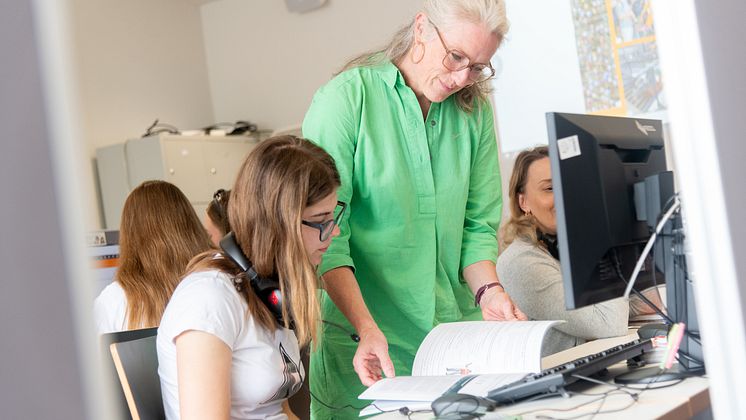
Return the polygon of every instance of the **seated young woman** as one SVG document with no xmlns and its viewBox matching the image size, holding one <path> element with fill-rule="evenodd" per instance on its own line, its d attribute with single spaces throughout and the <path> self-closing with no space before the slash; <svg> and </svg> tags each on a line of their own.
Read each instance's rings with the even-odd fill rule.
<svg viewBox="0 0 746 420">
<path fill-rule="evenodd" d="M 120 258 L 115 280 L 102 291 L 94 302 L 94 317 L 98 334 L 158 326 L 163 312 L 170 297 L 182 277 L 190 259 L 212 247 L 206 232 L 188 199 L 176 186 L 164 181 L 145 181 L 130 193 L 124 204 L 120 226 Z"/>
<path fill-rule="evenodd" d="M 187 274 L 175 291 L 164 313 L 157 339 L 160 378 L 167 419 L 295 418 L 287 407 L 287 398 L 300 389 L 306 372 L 300 360 L 299 349 L 316 337 L 319 319 L 317 266 L 333 238 L 339 234 L 337 226 L 345 206 L 336 200 L 340 179 L 332 158 L 321 148 L 306 140 L 291 136 L 280 136 L 262 141 L 248 156 L 239 171 L 227 209 L 233 232 L 221 242 L 222 250 L 203 253 L 190 262 Z M 244 259 L 244 269 L 236 261 L 236 255 Z M 272 288 L 277 299 L 265 295 Z M 253 270 L 262 280 L 251 280 Z"/>
<path fill-rule="evenodd" d="M 629 301 L 621 298 L 574 310 L 565 310 L 564 291 L 556 241 L 556 219 L 548 148 L 543 146 L 521 152 L 516 158 L 509 185 L 510 219 L 503 229 L 503 241 L 508 247 L 498 256 L 497 272 L 507 292 L 530 319 L 539 320 L 562 320 L 567 321 L 555 327 L 544 340 L 543 355 L 552 354 L 590 340 L 628 334 Z"/>
<path fill-rule="evenodd" d="M 227 206 L 230 199 L 230 190 L 219 189 L 214 193 L 212 201 L 208 204 L 204 222 L 205 228 L 211 240 L 216 247 L 219 246 L 219 241 L 227 234 L 231 231 L 227 213 Z"/>
</svg>

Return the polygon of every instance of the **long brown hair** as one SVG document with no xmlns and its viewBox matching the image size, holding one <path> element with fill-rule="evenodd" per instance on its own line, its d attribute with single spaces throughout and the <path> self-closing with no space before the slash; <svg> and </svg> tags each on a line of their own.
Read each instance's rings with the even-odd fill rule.
<svg viewBox="0 0 746 420">
<path fill-rule="evenodd" d="M 127 297 L 127 329 L 133 329 L 158 326 L 165 307 L 192 257 L 210 248 L 211 244 L 203 226 L 186 196 L 174 185 L 164 181 L 146 181 L 134 189 L 126 199 L 123 209 L 120 227 L 120 265 L 116 274 L 116 279 L 124 290 Z"/>
<path fill-rule="evenodd" d="M 290 319 L 294 321 L 296 335 L 301 345 L 307 345 L 316 335 L 320 317 L 317 297 L 318 277 L 304 246 L 301 234 L 301 217 L 303 210 L 332 194 L 340 186 L 340 178 L 333 160 L 325 151 L 307 140 L 288 135 L 267 139 L 254 148 L 242 165 L 233 188 L 228 206 L 228 216 L 237 242 L 260 276 L 266 277 L 275 276 L 279 279 L 281 293 L 286 297 L 283 301 L 283 317 L 288 328 Z M 239 291 L 248 302 L 249 312 L 259 324 L 271 331 L 276 330 L 277 324 L 273 316 L 246 283 L 245 278 Z M 206 253 L 190 261 L 189 272 L 217 269 L 239 278 L 244 276 L 240 269 L 226 259 L 214 258 L 213 253 Z"/>
<path fill-rule="evenodd" d="M 509 30 L 509 23 L 506 16 L 504 0 L 425 0 L 422 10 L 428 17 L 431 22 L 440 28 L 446 28 L 459 20 L 482 24 L 499 37 L 500 44 Z M 399 29 L 385 47 L 376 51 L 367 52 L 356 57 L 346 63 L 340 72 L 353 68 L 360 67 L 374 66 L 388 60 L 395 64 L 400 63 L 410 51 L 414 43 L 414 37 L 415 19 L 410 23 Z M 491 81 L 487 80 L 466 87 L 457 92 L 455 98 L 459 107 L 466 112 L 470 112 L 474 109 L 475 101 L 486 101 L 491 90 Z M 431 36 L 436 36 L 434 29 Z"/>
<path fill-rule="evenodd" d="M 509 220 L 503 229 L 502 240 L 505 245 L 509 245 L 517 238 L 522 238 L 534 243 L 538 243 L 536 232 L 537 225 L 534 220 L 533 216 L 524 213 L 520 206 L 519 198 L 521 194 L 525 193 L 529 169 L 532 163 L 549 156 L 547 146 L 540 146 L 534 148 L 522 151 L 516 158 L 510 180 L 509 189 L 509 202 L 511 216 Z"/>
</svg>

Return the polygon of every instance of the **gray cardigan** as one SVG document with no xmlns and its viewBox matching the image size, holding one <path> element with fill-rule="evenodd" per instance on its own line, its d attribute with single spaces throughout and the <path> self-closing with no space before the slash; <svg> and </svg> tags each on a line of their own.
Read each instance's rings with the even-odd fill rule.
<svg viewBox="0 0 746 420">
<path fill-rule="evenodd" d="M 559 262 L 545 250 L 523 239 L 517 239 L 500 254 L 497 263 L 497 273 L 501 282 L 513 301 L 531 320 L 562 320 L 567 321 L 555 327 L 547 336 L 544 342 L 542 351 L 543 355 L 549 355 L 583 343 L 587 340 L 625 335 L 627 331 L 629 311 L 629 302 L 622 298 L 574 310 L 565 309 L 564 291 Z"/>
</svg>

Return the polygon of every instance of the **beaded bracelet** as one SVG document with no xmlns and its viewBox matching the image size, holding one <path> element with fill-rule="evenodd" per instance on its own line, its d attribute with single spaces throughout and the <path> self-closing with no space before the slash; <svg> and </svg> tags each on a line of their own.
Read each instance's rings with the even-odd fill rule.
<svg viewBox="0 0 746 420">
<path fill-rule="evenodd" d="M 479 307 L 480 305 L 481 299 L 484 293 L 489 289 L 493 287 L 498 286 L 504 291 L 505 290 L 501 283 L 497 282 L 493 282 L 481 286 L 477 291 L 475 295 L 475 307 Z"/>
</svg>

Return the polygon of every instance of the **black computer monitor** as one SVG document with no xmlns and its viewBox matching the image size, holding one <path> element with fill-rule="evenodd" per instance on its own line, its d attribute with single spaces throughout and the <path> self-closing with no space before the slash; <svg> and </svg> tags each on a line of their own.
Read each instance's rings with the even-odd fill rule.
<svg viewBox="0 0 746 420">
<path fill-rule="evenodd" d="M 566 305 L 569 310 L 623 296 L 634 269 L 663 212 L 674 202 L 673 172 L 667 171 L 661 121 L 642 119 L 558 113 L 548 113 L 549 150 L 557 224 L 557 236 Z M 703 371 L 702 350 L 693 291 L 693 284 L 687 273 L 682 220 L 678 214 L 664 225 L 634 284 L 637 291 L 656 284 L 666 284 L 667 308 L 667 322 L 685 322 L 687 333 L 679 348 L 681 372 L 669 372 L 671 377 Z M 634 382 L 660 379 L 660 371 L 631 375 L 622 381 Z"/>
<path fill-rule="evenodd" d="M 634 200 L 635 184 L 650 176 L 667 171 L 661 122 L 657 120 L 559 113 L 547 113 L 550 157 L 557 223 L 557 236 L 565 293 L 566 308 L 573 309 L 622 296 L 629 278 L 650 234 L 646 221 L 638 220 Z M 636 284 L 638 289 L 649 287 L 657 280 L 663 281 L 663 274 L 648 257 Z"/>
</svg>

